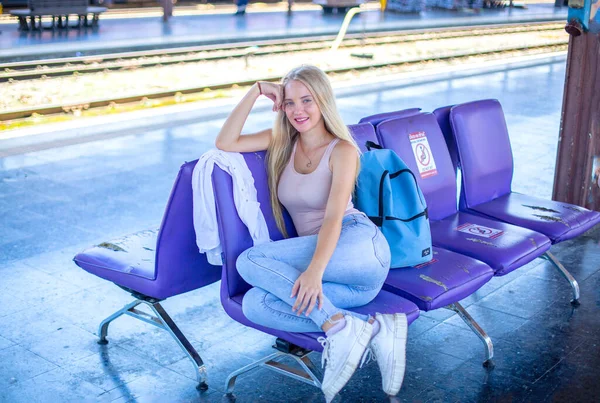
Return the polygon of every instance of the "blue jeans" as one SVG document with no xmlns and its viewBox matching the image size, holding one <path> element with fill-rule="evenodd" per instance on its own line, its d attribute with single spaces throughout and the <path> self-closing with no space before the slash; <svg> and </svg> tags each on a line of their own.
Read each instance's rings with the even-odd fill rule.
<svg viewBox="0 0 600 403">
<path fill-rule="evenodd" d="M 335 250 L 323 274 L 323 294 L 322 309 L 315 307 L 309 316 L 300 316 L 291 310 L 296 298 L 290 297 L 294 282 L 307 268 L 311 261 L 317 244 L 317 235 L 291 238 L 255 246 L 243 252 L 237 260 L 237 269 L 242 278 L 254 287 L 245 294 L 243 301 L 243 312 L 248 319 L 257 324 L 276 329 L 291 332 L 320 332 L 322 325 L 337 313 L 349 314 L 367 320 L 367 316 L 345 311 L 344 309 L 365 305 L 377 296 L 388 274 L 391 258 L 389 245 L 380 230 L 363 214 L 350 214 L 343 218 L 341 233 Z"/>
</svg>

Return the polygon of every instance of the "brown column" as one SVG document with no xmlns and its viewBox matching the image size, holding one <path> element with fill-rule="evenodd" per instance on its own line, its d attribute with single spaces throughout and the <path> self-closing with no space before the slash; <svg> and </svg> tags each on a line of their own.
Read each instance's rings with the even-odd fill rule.
<svg viewBox="0 0 600 403">
<path fill-rule="evenodd" d="M 560 132 L 553 192 L 553 199 L 574 204 L 595 210 L 600 211 L 600 188 L 598 184 L 598 176 L 600 172 L 594 174 L 594 170 L 600 171 L 600 33 L 585 32 L 578 36 L 570 36 Z"/>
</svg>

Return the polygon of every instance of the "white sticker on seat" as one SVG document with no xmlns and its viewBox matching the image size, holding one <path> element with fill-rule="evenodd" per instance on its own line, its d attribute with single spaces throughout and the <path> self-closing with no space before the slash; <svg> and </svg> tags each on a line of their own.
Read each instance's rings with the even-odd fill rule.
<svg viewBox="0 0 600 403">
<path fill-rule="evenodd" d="M 409 137 L 411 145 L 417 164 L 421 178 L 425 178 L 433 176 L 438 173 L 428 140 L 424 131 L 409 134 Z"/>
<path fill-rule="evenodd" d="M 486 238 L 494 239 L 500 237 L 504 232 L 504 231 L 487 227 L 481 225 L 466 223 L 457 227 L 456 230 L 462 232 Z"/>
</svg>

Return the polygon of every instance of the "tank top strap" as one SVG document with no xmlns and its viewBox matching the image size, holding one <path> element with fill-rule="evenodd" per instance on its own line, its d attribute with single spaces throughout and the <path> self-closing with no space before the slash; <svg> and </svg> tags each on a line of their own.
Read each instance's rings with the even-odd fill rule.
<svg viewBox="0 0 600 403">
<path fill-rule="evenodd" d="M 328 162 L 335 146 L 340 140 L 339 138 L 335 138 L 335 139 L 331 141 L 324 153 L 322 159 L 323 160 Z"/>
</svg>

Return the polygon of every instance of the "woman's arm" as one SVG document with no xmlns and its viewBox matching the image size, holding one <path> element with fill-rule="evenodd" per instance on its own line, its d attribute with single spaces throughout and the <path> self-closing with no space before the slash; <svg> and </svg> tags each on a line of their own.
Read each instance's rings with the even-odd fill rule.
<svg viewBox="0 0 600 403">
<path fill-rule="evenodd" d="M 332 179 L 332 184 L 327 204 L 323 223 L 319 231 L 316 249 L 308 269 L 299 277 L 293 287 L 292 296 L 298 294 L 293 310 L 299 309 L 296 314 L 300 315 L 305 309 L 307 316 L 311 313 L 318 298 L 320 310 L 323 293 L 322 295 L 322 279 L 325 269 L 335 250 L 340 236 L 342 221 L 354 186 L 356 169 L 358 165 L 357 151 L 352 145 L 342 140 L 335 147 L 331 155 Z"/>
<path fill-rule="evenodd" d="M 261 93 L 274 101 L 273 111 L 279 111 L 282 101 L 282 89 L 280 85 L 267 82 L 260 82 L 253 85 L 243 98 L 233 110 L 226 120 L 217 137 L 215 143 L 216 147 L 224 151 L 241 152 L 253 152 L 267 149 L 271 140 L 272 130 L 268 129 L 254 134 L 241 136 L 241 132 L 251 110 L 255 102 Z"/>
</svg>

